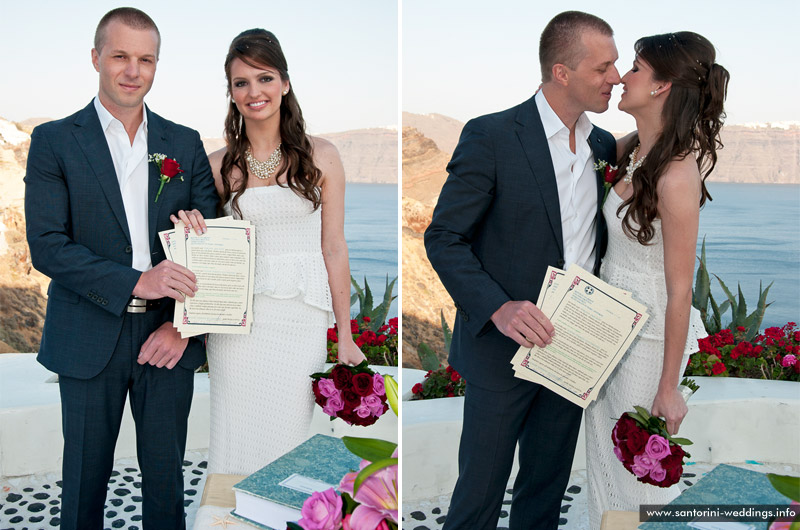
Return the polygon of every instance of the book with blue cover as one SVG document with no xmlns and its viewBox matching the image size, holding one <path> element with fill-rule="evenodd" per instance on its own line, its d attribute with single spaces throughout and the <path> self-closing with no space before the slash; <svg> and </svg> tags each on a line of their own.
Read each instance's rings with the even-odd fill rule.
<svg viewBox="0 0 800 530">
<path fill-rule="evenodd" d="M 686 505 L 707 506 L 730 505 L 784 505 L 788 507 L 791 501 L 773 488 L 766 474 L 720 463 L 711 471 L 686 490 L 677 498 L 667 505 L 671 507 Z M 705 528 L 725 528 L 731 530 L 747 529 L 767 530 L 768 521 L 743 523 L 733 521 L 724 523 L 680 522 L 646 522 L 637 527 L 641 530 L 691 530 Z"/>
<path fill-rule="evenodd" d="M 346 473 L 358 470 L 361 459 L 348 450 L 340 438 L 317 434 L 240 482 L 233 486 L 236 499 L 236 507 L 232 515 L 252 525 L 270 530 L 285 530 L 287 521 L 296 521 L 300 519 L 302 505 L 313 492 L 326 490 L 332 487 L 338 489 L 338 484 Z"/>
</svg>

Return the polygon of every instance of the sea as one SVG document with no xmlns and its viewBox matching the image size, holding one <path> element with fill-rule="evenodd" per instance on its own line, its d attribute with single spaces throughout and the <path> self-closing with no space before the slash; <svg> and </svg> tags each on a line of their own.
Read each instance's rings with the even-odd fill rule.
<svg viewBox="0 0 800 530">
<path fill-rule="evenodd" d="M 800 185 L 717 183 L 706 184 L 713 199 L 701 209 L 697 253 L 699 257 L 703 236 L 706 242 L 706 260 L 712 283 L 712 293 L 719 304 L 727 298 L 713 275 L 718 275 L 735 296 L 739 285 L 746 300 L 748 314 L 756 308 L 760 283 L 765 288 L 772 283 L 766 300 L 772 304 L 767 308 L 761 327 L 782 326 L 789 322 L 800 322 Z M 723 326 L 730 321 L 730 311 L 723 318 Z"/>
<path fill-rule="evenodd" d="M 363 289 L 366 278 L 374 298 L 374 306 L 383 300 L 387 278 L 389 282 L 398 277 L 398 186 L 393 184 L 366 184 L 348 183 L 345 192 L 345 236 L 348 246 L 351 274 Z M 389 317 L 396 317 L 399 312 L 399 299 L 395 299 L 390 308 Z M 392 287 L 395 296 L 399 290 L 399 279 Z M 358 312 L 358 301 L 351 308 L 352 316 Z"/>
</svg>

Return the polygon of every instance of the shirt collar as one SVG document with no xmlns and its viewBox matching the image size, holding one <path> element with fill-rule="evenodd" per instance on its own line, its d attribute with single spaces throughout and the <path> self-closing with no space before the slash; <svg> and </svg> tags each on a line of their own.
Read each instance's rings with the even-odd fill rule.
<svg viewBox="0 0 800 530">
<path fill-rule="evenodd" d="M 550 139 L 562 130 L 569 130 L 551 107 L 548 102 L 541 89 L 534 97 L 544 130 L 546 137 Z M 575 133 L 576 135 L 576 145 L 578 140 L 585 143 L 588 138 L 593 126 L 585 113 L 582 113 L 576 123 Z"/>
<path fill-rule="evenodd" d="M 103 105 L 100 100 L 99 95 L 94 98 L 94 105 L 103 131 L 105 132 L 113 121 L 117 121 L 122 125 L 120 121 L 111 114 Z M 146 109 L 143 103 L 143 119 L 142 123 L 144 131 L 147 131 L 148 122 Z"/>
</svg>

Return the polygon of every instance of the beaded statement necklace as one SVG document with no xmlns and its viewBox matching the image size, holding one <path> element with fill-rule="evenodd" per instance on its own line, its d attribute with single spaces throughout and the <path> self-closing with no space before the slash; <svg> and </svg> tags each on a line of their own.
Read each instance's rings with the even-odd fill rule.
<svg viewBox="0 0 800 530">
<path fill-rule="evenodd" d="M 273 175 L 280 164 L 282 160 L 281 143 L 279 143 L 275 150 L 270 155 L 266 161 L 261 161 L 255 158 L 252 154 L 250 146 L 248 146 L 245 155 L 246 161 L 250 172 L 260 179 L 267 180 Z"/>
<path fill-rule="evenodd" d="M 646 158 L 647 155 L 642 156 L 638 161 L 637 158 L 641 145 L 642 144 L 638 144 L 629 156 L 629 164 L 627 165 L 626 172 L 625 176 L 623 178 L 623 182 L 627 183 L 631 183 L 633 174 L 642 164 Z"/>
</svg>

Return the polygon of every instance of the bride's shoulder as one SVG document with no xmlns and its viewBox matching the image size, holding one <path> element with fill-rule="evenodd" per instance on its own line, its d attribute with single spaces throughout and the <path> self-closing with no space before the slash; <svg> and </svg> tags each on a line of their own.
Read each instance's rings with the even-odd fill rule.
<svg viewBox="0 0 800 530">
<path fill-rule="evenodd" d="M 701 178 L 697 163 L 694 157 L 690 155 L 682 158 L 676 158 L 669 162 L 658 182 L 658 195 L 668 201 L 671 199 L 678 200 L 684 200 L 688 197 L 699 196 L 700 190 Z"/>
</svg>

